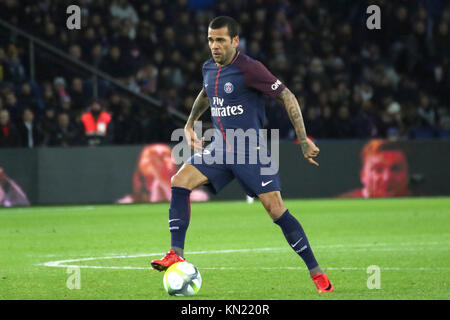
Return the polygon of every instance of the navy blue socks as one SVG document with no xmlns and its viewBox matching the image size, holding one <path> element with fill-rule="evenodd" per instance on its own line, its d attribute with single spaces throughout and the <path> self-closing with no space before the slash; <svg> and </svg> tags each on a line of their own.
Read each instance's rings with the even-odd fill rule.
<svg viewBox="0 0 450 320">
<path fill-rule="evenodd" d="M 310 272 L 313 270 L 319 270 L 318 265 L 303 229 L 301 225 L 295 217 L 290 214 L 287 209 L 284 214 L 273 222 L 281 228 L 286 239 L 295 252 L 302 258 Z"/>
<path fill-rule="evenodd" d="M 172 194 L 169 212 L 169 229 L 171 233 L 171 247 L 178 255 L 183 256 L 183 251 L 185 242 L 186 232 L 189 225 L 190 217 L 190 196 L 191 190 L 185 188 L 172 186 Z"/>
</svg>

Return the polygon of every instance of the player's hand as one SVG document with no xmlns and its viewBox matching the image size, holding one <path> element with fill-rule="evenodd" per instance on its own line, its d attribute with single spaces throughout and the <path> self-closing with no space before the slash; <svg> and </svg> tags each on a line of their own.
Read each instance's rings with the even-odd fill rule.
<svg viewBox="0 0 450 320">
<path fill-rule="evenodd" d="M 304 156 L 310 163 L 316 166 L 320 166 L 319 165 L 313 158 L 314 158 L 318 155 L 320 151 L 318 147 L 310 140 L 309 139 L 305 139 L 300 141 L 301 148 Z"/>
<path fill-rule="evenodd" d="M 185 127 L 184 131 L 189 146 L 195 151 L 200 150 L 200 151 L 203 150 L 204 146 L 204 143 L 205 141 L 203 136 L 202 139 L 200 139 L 198 138 L 193 128 L 189 127 Z"/>
</svg>

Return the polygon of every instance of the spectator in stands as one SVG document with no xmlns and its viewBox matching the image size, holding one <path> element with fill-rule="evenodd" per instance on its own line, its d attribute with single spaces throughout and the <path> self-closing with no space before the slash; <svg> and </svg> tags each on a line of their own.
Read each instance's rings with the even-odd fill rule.
<svg viewBox="0 0 450 320">
<path fill-rule="evenodd" d="M 356 112 L 352 119 L 349 130 L 353 131 L 352 137 L 365 138 L 373 138 L 381 136 L 381 131 L 380 120 L 376 113 L 376 109 L 373 104 L 370 100 L 365 100 L 360 106 L 360 108 L 355 110 Z M 348 114 L 348 111 L 344 111 L 340 108 L 339 116 L 341 120 L 342 113 Z M 346 130 L 342 125 L 342 131 Z M 338 125 L 341 127 L 341 124 Z"/>
<path fill-rule="evenodd" d="M 64 112 L 69 114 L 72 118 L 76 118 L 77 115 L 82 114 L 83 111 L 81 110 L 73 110 L 72 105 L 72 101 L 70 97 L 69 96 L 65 96 L 63 97 L 62 98 L 60 104 L 59 112 Z"/>
<path fill-rule="evenodd" d="M 6 109 L 2 109 L 0 112 L 0 147 L 10 147 L 8 148 L 16 147 L 21 147 L 20 137 L 19 133 L 16 127 L 10 120 L 9 111 Z"/>
<path fill-rule="evenodd" d="M 422 92 L 420 95 L 419 104 L 416 114 L 409 132 L 409 138 L 414 139 L 430 139 L 434 138 L 438 136 L 438 117 L 437 113 L 435 109 L 431 104 L 429 97 L 426 93 Z"/>
<path fill-rule="evenodd" d="M 59 146 L 64 147 L 80 145 L 81 143 L 81 133 L 77 126 L 70 122 L 70 118 L 68 114 L 63 112 L 58 114 L 57 119 L 57 126 L 53 130 L 50 136 L 48 143 L 49 146 Z"/>
<path fill-rule="evenodd" d="M 39 107 L 38 100 L 35 94 L 34 94 L 30 84 L 28 83 L 23 83 L 20 88 L 20 92 L 18 94 L 18 101 L 20 101 L 23 105 L 31 107 L 34 112 L 38 112 Z"/>
<path fill-rule="evenodd" d="M 419 104 L 418 109 L 418 116 L 421 122 L 431 127 L 434 127 L 437 123 L 438 122 L 437 115 L 435 108 L 433 107 L 432 106 L 428 95 L 422 92 L 420 96 Z"/>
<path fill-rule="evenodd" d="M 70 57 L 76 60 L 81 60 L 82 58 L 82 50 L 79 44 L 74 44 L 69 47 L 69 53 Z"/>
<path fill-rule="evenodd" d="M 21 146 L 27 148 L 33 148 L 41 145 L 43 140 L 43 136 L 41 131 L 35 120 L 34 111 L 29 107 L 24 107 L 22 115 L 22 121 L 19 122 L 17 127 L 21 140 Z"/>
<path fill-rule="evenodd" d="M 7 56 L 5 51 L 3 47 L 0 47 L 0 82 L 7 80 L 9 80 L 9 65 Z"/>
<path fill-rule="evenodd" d="M 96 68 L 100 68 L 102 62 L 103 54 L 103 47 L 101 43 L 97 43 L 92 46 L 90 53 L 90 58 L 87 62 L 91 64 L 92 66 Z"/>
<path fill-rule="evenodd" d="M 67 30 L 62 29 L 59 34 L 58 39 L 56 46 L 60 49 L 64 51 L 68 51 L 70 45 L 70 41 L 69 36 Z"/>
<path fill-rule="evenodd" d="M 43 93 L 41 99 L 42 104 L 44 109 L 52 108 L 56 108 L 59 104 L 58 98 L 55 94 L 52 84 L 49 82 L 47 82 L 43 84 Z"/>
<path fill-rule="evenodd" d="M 91 26 L 85 30 L 82 38 L 80 42 L 82 46 L 84 52 L 84 56 L 88 56 L 88 53 L 90 53 L 94 45 L 98 43 L 96 30 Z"/>
<path fill-rule="evenodd" d="M 110 10 L 109 11 L 111 15 L 111 16 L 116 17 L 120 19 L 127 19 L 131 21 L 133 25 L 137 25 L 139 22 L 139 18 L 135 9 L 127 0 L 114 0 L 110 6 Z"/>
<path fill-rule="evenodd" d="M 43 136 L 44 141 L 44 145 L 48 144 L 48 142 L 51 138 L 53 133 L 56 128 L 57 124 L 56 109 L 54 106 L 48 106 L 50 107 L 46 107 L 44 111 L 39 120 L 40 125 Z"/>
<path fill-rule="evenodd" d="M 137 83 L 138 84 L 140 88 L 140 92 L 152 95 L 156 93 L 156 91 L 158 83 L 158 69 L 152 64 L 148 64 L 139 70 L 136 77 Z"/>
<path fill-rule="evenodd" d="M 103 105 L 101 101 L 97 99 L 94 99 L 90 106 L 90 110 L 84 113 L 81 118 L 82 123 L 84 127 L 84 135 L 88 145 L 93 146 L 108 144 L 112 142 L 113 129 L 113 125 L 111 121 L 112 118 L 110 113 L 103 109 Z"/>
<path fill-rule="evenodd" d="M 8 48 L 8 56 L 9 74 L 11 78 L 11 81 L 17 85 L 25 81 L 26 80 L 26 76 L 25 69 L 19 57 L 19 52 L 16 46 L 11 44 Z"/>
<path fill-rule="evenodd" d="M 87 62 L 84 60 L 87 60 L 87 56 L 81 47 L 79 39 L 76 43 L 72 42 L 72 45 L 69 47 L 68 52 L 70 57 L 76 61 L 85 62 Z M 75 77 L 86 77 L 86 73 L 81 69 L 72 67 L 70 68 L 60 68 L 61 71 L 56 75 L 56 74 L 53 76 L 64 77 L 65 79 L 69 79 Z M 81 19 L 82 21 L 86 21 L 88 19 Z"/>
<path fill-rule="evenodd" d="M 314 139 L 321 138 L 323 137 L 323 127 L 321 119 L 319 116 L 320 109 L 316 107 L 311 106 L 306 110 L 305 121 L 305 125 L 308 129 L 308 135 Z"/>
<path fill-rule="evenodd" d="M 6 91 L 4 107 L 5 108 L 9 111 L 10 115 L 11 121 L 16 122 L 20 120 L 22 110 L 16 95 L 14 91 L 10 90 Z"/>
<path fill-rule="evenodd" d="M 56 27 L 54 23 L 50 21 L 46 21 L 48 22 L 45 25 L 45 30 L 43 36 L 43 40 L 55 46 L 58 46 L 58 40 Z"/>
<path fill-rule="evenodd" d="M 140 142 L 139 131 L 139 125 L 134 113 L 132 109 L 132 105 L 129 99 L 122 98 L 121 101 L 121 107 L 119 113 L 115 115 L 114 126 L 114 130 L 115 144 L 134 144 Z"/>
<path fill-rule="evenodd" d="M 100 67 L 102 71 L 106 72 L 115 78 L 122 79 L 128 78 L 132 73 L 128 66 L 127 62 L 125 58 L 122 54 L 120 47 L 115 44 L 110 50 L 110 54 L 104 58 Z"/>
<path fill-rule="evenodd" d="M 194 105 L 195 98 L 192 96 L 187 96 L 184 100 L 182 105 L 182 109 L 181 111 L 185 113 L 187 115 L 189 115 L 192 109 L 193 103 Z"/>
<path fill-rule="evenodd" d="M 76 77 L 72 79 L 71 86 L 69 90 L 69 95 L 71 99 L 72 103 L 72 106 L 74 110 L 80 110 L 84 109 L 88 106 L 88 102 L 89 98 L 85 92 L 82 79 L 80 77 Z"/>
<path fill-rule="evenodd" d="M 353 125 L 350 113 L 348 106 L 344 105 L 337 110 L 337 115 L 335 123 L 336 128 L 334 129 L 336 130 L 335 134 L 335 138 L 354 138 L 355 136 L 353 129 Z"/>
<path fill-rule="evenodd" d="M 434 41 L 436 53 L 441 51 L 443 55 L 447 55 L 447 57 L 450 53 L 450 33 L 449 22 L 447 22 L 443 21 L 436 25 L 435 36 L 435 41 Z"/>
<path fill-rule="evenodd" d="M 68 96 L 68 92 L 66 86 L 66 82 L 64 78 L 62 77 L 56 77 L 54 80 L 53 84 L 54 86 L 54 91 L 56 94 L 57 99 L 59 103 L 60 103 L 65 100 Z"/>
<path fill-rule="evenodd" d="M 114 91 L 110 93 L 107 102 L 107 107 L 110 112 L 114 115 L 117 115 L 120 111 L 122 107 L 122 98 L 118 91 Z"/>
<path fill-rule="evenodd" d="M 139 25 L 136 38 L 136 43 L 138 44 L 143 55 L 148 58 L 150 54 L 157 44 L 158 40 L 157 36 L 155 32 L 155 27 L 148 21 L 142 21 Z"/>
<path fill-rule="evenodd" d="M 404 134 L 404 124 L 402 112 L 402 107 L 397 101 L 393 100 L 392 96 L 387 96 L 383 101 L 384 112 L 382 114 L 382 121 L 386 131 L 386 138 L 389 140 L 397 140 L 400 136 L 400 135 Z"/>
<path fill-rule="evenodd" d="M 337 138 L 338 136 L 337 132 L 338 124 L 337 125 L 338 120 L 336 118 L 332 108 L 331 107 L 327 105 L 322 110 L 321 117 L 323 132 L 323 138 Z"/>
</svg>

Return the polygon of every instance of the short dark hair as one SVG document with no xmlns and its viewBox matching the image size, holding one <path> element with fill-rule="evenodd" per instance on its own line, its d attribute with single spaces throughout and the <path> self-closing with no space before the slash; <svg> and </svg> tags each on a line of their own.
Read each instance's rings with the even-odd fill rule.
<svg viewBox="0 0 450 320">
<path fill-rule="evenodd" d="M 228 28 L 228 32 L 231 38 L 234 38 L 235 36 L 239 36 L 240 30 L 240 26 L 238 22 L 234 19 L 232 17 L 226 16 L 218 16 L 211 21 L 209 25 L 209 28 L 214 29 L 219 29 L 226 26 Z"/>
</svg>

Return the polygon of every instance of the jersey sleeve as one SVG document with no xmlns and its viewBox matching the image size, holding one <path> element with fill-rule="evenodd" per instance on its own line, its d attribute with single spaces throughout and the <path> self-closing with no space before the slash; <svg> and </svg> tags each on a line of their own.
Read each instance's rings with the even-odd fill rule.
<svg viewBox="0 0 450 320">
<path fill-rule="evenodd" d="M 256 60 L 250 60 L 246 65 L 243 75 L 245 83 L 247 86 L 261 92 L 266 95 L 272 98 L 275 98 L 287 87 L 278 79 L 260 62 Z"/>
</svg>

